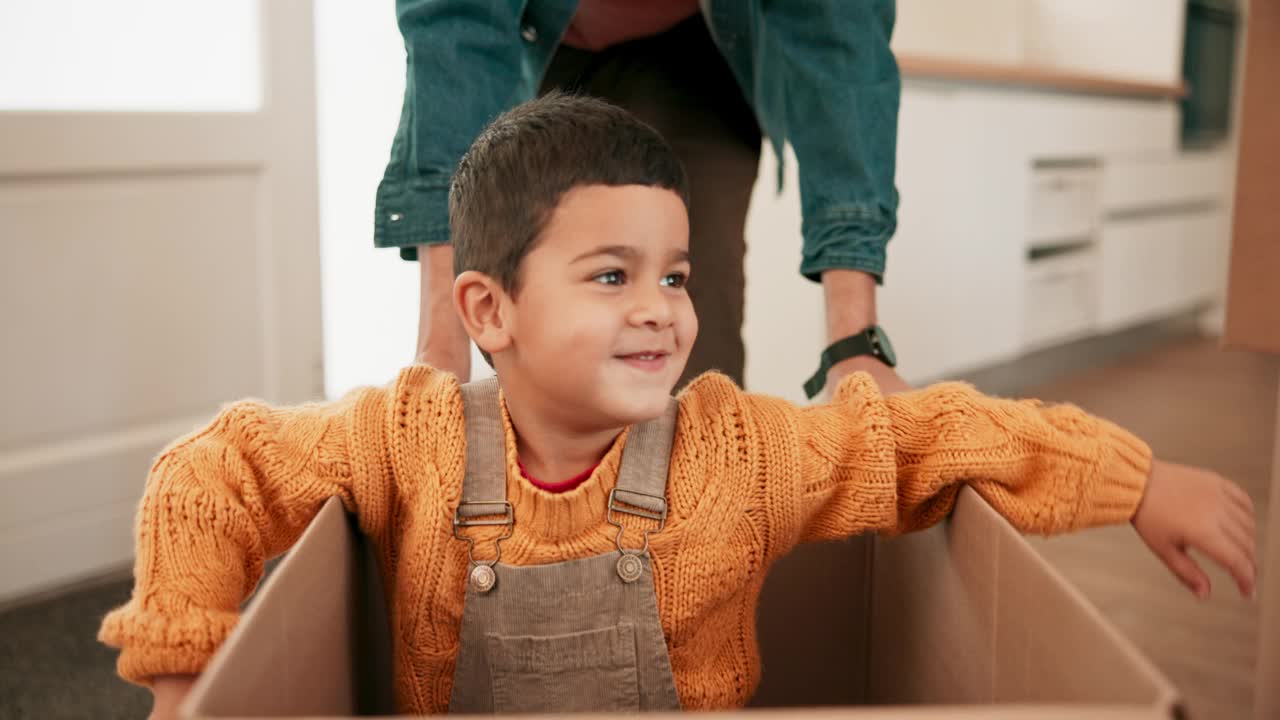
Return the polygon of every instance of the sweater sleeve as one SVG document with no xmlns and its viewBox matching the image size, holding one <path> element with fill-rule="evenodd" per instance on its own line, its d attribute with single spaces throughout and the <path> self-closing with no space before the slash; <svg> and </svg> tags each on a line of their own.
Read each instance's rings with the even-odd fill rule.
<svg viewBox="0 0 1280 720">
<path fill-rule="evenodd" d="M 354 502 L 348 438 L 351 414 L 365 396 L 377 390 L 356 391 L 338 402 L 277 408 L 250 399 L 227 406 L 208 426 L 173 443 L 159 454 L 151 469 L 136 520 L 135 586 L 128 603 L 106 615 L 99 632 L 100 641 L 121 649 L 117 672 L 131 682 L 148 685 L 154 675 L 199 673 L 236 623 L 240 608 L 262 576 L 264 561 L 289 549 L 329 497 L 340 497 L 350 511 Z"/>
<path fill-rule="evenodd" d="M 793 428 L 800 482 L 767 482 L 768 503 L 791 510 L 773 518 L 787 527 L 782 536 L 798 542 L 837 539 L 868 531 L 898 534 L 930 527 L 950 513 L 960 488 L 967 483 L 1021 532 L 1049 534 L 1126 521 L 1136 512 L 1150 471 L 1151 451 L 1142 441 L 1114 424 L 1069 405 L 1047 406 L 1037 401 L 999 399 L 983 395 L 964 383 L 946 383 L 884 398 L 868 375 L 857 374 L 842 383 L 832 404 L 802 408 L 780 407 L 780 401 L 754 400 L 774 405 L 771 410 L 751 414 L 762 419 L 771 415 Z"/>
</svg>

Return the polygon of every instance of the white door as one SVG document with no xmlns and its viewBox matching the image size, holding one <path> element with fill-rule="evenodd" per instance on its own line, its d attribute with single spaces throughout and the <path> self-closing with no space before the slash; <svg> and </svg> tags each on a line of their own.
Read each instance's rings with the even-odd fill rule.
<svg viewBox="0 0 1280 720">
<path fill-rule="evenodd" d="M 312 2 L 308 0 L 66 2 L 47 10 L 43 0 L 18 0 L 0 11 L 0 83 L 0 424 L 0 602 L 127 567 L 132 559 L 134 514 L 150 461 L 166 442 L 206 422 L 222 403 L 247 395 L 290 403 L 322 395 Z M 114 84 L 149 79 L 153 85 L 113 98 Z M 72 99 L 42 94 L 73 75 Z M 232 91 L 223 98 L 217 86 L 229 72 Z"/>
</svg>

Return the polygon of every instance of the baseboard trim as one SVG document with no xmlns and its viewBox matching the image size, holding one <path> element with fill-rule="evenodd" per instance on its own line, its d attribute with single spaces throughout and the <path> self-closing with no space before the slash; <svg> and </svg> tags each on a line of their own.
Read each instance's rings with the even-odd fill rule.
<svg viewBox="0 0 1280 720">
<path fill-rule="evenodd" d="M 969 382 L 985 393 L 1006 397 L 1024 395 L 1029 389 L 1048 383 L 1065 375 L 1109 363 L 1176 343 L 1205 335 L 1201 323 L 1202 307 L 1178 315 L 1111 333 L 1099 335 L 1032 352 L 1012 360 L 995 365 L 954 374 L 945 379 Z"/>
<path fill-rule="evenodd" d="M 132 578 L 132 562 L 116 567 L 98 571 L 73 579 L 60 582 L 0 601 L 0 615 L 13 610 L 45 602 L 78 592 L 95 589 L 99 587 L 120 582 Z"/>
</svg>

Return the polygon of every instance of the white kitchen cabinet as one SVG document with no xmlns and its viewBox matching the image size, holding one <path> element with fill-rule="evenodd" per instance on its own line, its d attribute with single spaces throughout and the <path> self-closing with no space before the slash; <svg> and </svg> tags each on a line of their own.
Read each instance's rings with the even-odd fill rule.
<svg viewBox="0 0 1280 720">
<path fill-rule="evenodd" d="M 1108 158 L 1170 153 L 1177 143 L 1177 109 L 1172 102 L 1005 90 L 997 88 L 958 85 L 950 92 L 951 106 L 927 119 L 933 132 L 959 148 L 946 157 L 951 164 L 928 164 L 930 174 L 947 188 L 947 220 L 931 243 L 952 250 L 940 256 L 951 275 L 944 291 L 934 291 L 947 299 L 936 324 L 929 330 L 946 340 L 935 344 L 942 356 L 930 362 L 930 380 L 1005 361 L 1052 342 L 1076 337 L 1094 327 L 1099 300 L 1081 301 L 1083 288 L 1097 288 L 1097 255 L 1074 261 L 1072 278 L 1058 280 L 1068 260 L 1058 259 L 1056 271 L 1036 271 L 1027 254 L 1031 248 L 1096 239 L 1100 222 L 1101 167 Z M 899 167 L 899 182 L 903 189 L 902 216 L 912 213 L 908 165 Z M 900 263 L 893 265 L 890 281 L 913 271 Z M 924 88 L 908 82 L 904 97 Z M 897 263 L 896 250 L 891 243 L 890 263 Z M 898 326 L 885 324 L 896 339 Z M 919 84 L 930 89 L 942 83 Z M 911 151 L 900 147 L 899 157 Z"/>
<path fill-rule="evenodd" d="M 1184 289 L 1185 303 L 1192 305 L 1218 302 L 1222 299 L 1226 284 L 1230 226 L 1228 213 L 1222 207 L 1216 206 L 1210 210 L 1197 213 L 1187 218 L 1184 228 L 1184 247 L 1181 284 Z"/>
<path fill-rule="evenodd" d="M 880 319 L 898 351 L 902 376 L 917 384 L 1013 359 L 1028 351 L 1093 332 L 1115 329 L 1191 307 L 1215 296 L 1225 244 L 1224 221 L 1216 199 L 1227 191 L 1224 159 L 1178 157 L 1178 111 L 1174 101 L 1115 98 L 1019 90 L 908 78 L 904 84 L 899 124 L 897 182 L 901 195 L 898 231 L 889 246 L 886 280 L 878 295 Z M 747 387 L 802 402 L 801 384 L 813 370 L 826 339 L 821 286 L 799 277 L 801 212 L 794 158 L 789 158 L 785 191 L 776 192 L 776 164 L 766 150 L 747 223 Z M 1081 252 L 1032 262 L 1028 251 L 1064 243 Z"/>
<path fill-rule="evenodd" d="M 1100 214 L 1099 192 L 1100 164 L 1096 158 L 1076 158 L 1068 160 L 1035 160 L 1031 174 L 1025 258 L 1026 291 L 1023 298 L 1022 350 L 1031 350 L 1080 337 L 1094 330 L 1098 303 L 1096 287 L 1097 262 L 1096 243 Z"/>
<path fill-rule="evenodd" d="M 990 311 L 988 294 L 1004 295 L 989 275 L 989 257 L 1000 252 L 998 244 L 976 232 L 975 204 L 985 194 L 981 183 L 968 176 L 979 160 L 980 146 L 959 141 L 976 131 L 962 98 L 946 89 L 912 88 L 903 94 L 898 147 L 898 186 L 902 197 L 897 234 L 889 244 L 887 275 L 879 296 L 880 323 L 888 330 L 900 359 L 900 373 L 911 382 L 940 378 L 971 357 L 986 356 L 1001 342 L 993 336 L 1011 334 L 1000 327 L 1017 321 L 1003 322 Z M 982 333 L 974 333 L 975 324 L 984 328 Z"/>
<path fill-rule="evenodd" d="M 1226 250 L 1229 243 L 1226 210 L 1230 184 L 1230 157 L 1224 150 L 1161 154 L 1112 160 L 1104 166 L 1101 196 L 1104 215 L 1100 257 L 1101 279 L 1100 327 L 1109 331 L 1216 300 L 1224 284 Z"/>
<path fill-rule="evenodd" d="M 1096 161 L 1087 160 L 1071 163 L 1059 164 L 1034 168 L 1030 201 L 1028 236 L 1031 247 L 1040 247 L 1091 236 L 1096 230 L 1099 219 L 1099 174 Z"/>
<path fill-rule="evenodd" d="M 1101 235 L 1099 267 L 1099 328 L 1106 331 L 1113 331 L 1188 309 L 1213 300 L 1221 284 L 1224 217 L 1222 210 L 1138 216 L 1106 222 Z"/>
<path fill-rule="evenodd" d="M 909 79 L 904 86 L 898 149 L 898 184 L 902 196 L 898 233 L 890 244 L 888 276 L 879 296 L 881 320 L 897 346 L 903 376 L 914 382 L 933 380 L 1015 358 L 1026 351 L 1094 332 L 1100 309 L 1099 252 L 1030 263 L 1026 257 L 1030 248 L 1099 238 L 1107 159 L 1171 155 L 1177 143 L 1177 108 L 1172 102 L 1014 91 L 988 87 Z"/>
<path fill-rule="evenodd" d="M 1094 331 L 1098 304 L 1096 251 L 1091 246 L 1029 263 L 1026 274 L 1027 289 L 1024 333 L 1025 349 L 1032 350 L 1082 337 Z"/>
<path fill-rule="evenodd" d="M 1123 214 L 1131 211 L 1194 205 L 1221 201 L 1230 182 L 1230 154 L 1224 150 L 1169 152 L 1153 155 L 1110 158 L 1102 169 L 1100 205 L 1105 213 Z"/>
<path fill-rule="evenodd" d="M 979 125 L 976 135 L 962 139 L 967 143 L 976 142 L 1001 149 L 1027 163 L 1047 159 L 1103 158 L 1108 159 L 1173 154 L 1179 145 L 1180 117 L 1177 104 L 1171 101 L 1135 99 L 961 85 L 956 94 L 964 98 Z M 944 117 L 934 121 L 945 125 L 951 119 Z M 904 92 L 916 83 L 908 82 Z"/>
<path fill-rule="evenodd" d="M 1022 60 L 1027 64 L 1137 81 L 1174 85 L 1181 83 L 1182 53 L 1186 1 L 1181 0 L 1024 0 L 1021 4 Z"/>
<path fill-rule="evenodd" d="M 1184 247 L 1182 236 L 1183 219 L 1178 217 L 1155 217 L 1108 223 L 1103 229 L 1100 246 L 1100 286 L 1099 325 L 1102 329 L 1110 331 L 1151 319 L 1172 309 L 1177 303 L 1179 294 L 1178 283 L 1182 275 Z"/>
</svg>

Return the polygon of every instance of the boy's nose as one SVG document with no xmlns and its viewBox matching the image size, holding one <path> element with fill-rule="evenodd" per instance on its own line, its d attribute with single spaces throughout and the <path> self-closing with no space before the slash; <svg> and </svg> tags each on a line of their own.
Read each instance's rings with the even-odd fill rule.
<svg viewBox="0 0 1280 720">
<path fill-rule="evenodd" d="M 649 325 L 660 328 L 670 326 L 673 322 L 673 311 L 669 299 L 665 297 L 660 287 L 643 290 L 637 289 L 635 300 L 630 313 L 629 322 L 634 325 Z"/>
</svg>

